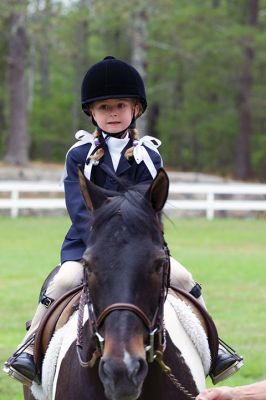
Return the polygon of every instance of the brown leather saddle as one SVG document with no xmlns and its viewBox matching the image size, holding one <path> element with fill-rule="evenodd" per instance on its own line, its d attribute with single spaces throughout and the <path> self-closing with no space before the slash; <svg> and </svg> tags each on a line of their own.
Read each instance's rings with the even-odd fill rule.
<svg viewBox="0 0 266 400">
<path fill-rule="evenodd" d="M 81 294 L 82 289 L 82 285 L 69 291 L 52 304 L 43 318 L 41 322 L 35 337 L 34 346 L 34 357 L 35 363 L 37 367 L 38 372 L 41 373 L 43 359 L 51 339 L 54 333 L 59 329 L 67 322 L 74 311 L 78 309 L 79 301 Z"/>
<path fill-rule="evenodd" d="M 73 313 L 78 308 L 82 287 L 81 285 L 68 292 L 52 304 L 43 319 L 36 334 L 35 341 L 34 356 L 36 365 L 39 372 L 41 375 L 42 363 L 44 356 L 54 332 L 62 327 L 68 320 Z M 197 301 L 192 295 L 180 289 L 174 288 L 170 288 L 168 293 L 171 293 L 189 305 L 198 318 L 207 336 L 211 354 L 212 362 L 212 366 L 215 364 L 218 351 L 218 336 L 215 324 L 208 313 Z"/>
</svg>

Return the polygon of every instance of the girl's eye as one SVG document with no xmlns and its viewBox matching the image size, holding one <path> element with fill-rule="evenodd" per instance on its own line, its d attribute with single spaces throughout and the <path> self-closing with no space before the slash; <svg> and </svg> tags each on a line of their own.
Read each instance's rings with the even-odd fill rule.
<svg viewBox="0 0 266 400">
<path fill-rule="evenodd" d="M 84 268 L 89 272 L 91 272 L 91 263 L 90 261 L 83 258 L 81 262 L 82 262 Z"/>
<path fill-rule="evenodd" d="M 122 109 L 126 107 L 126 103 L 119 103 L 117 106 L 118 109 Z"/>
<path fill-rule="evenodd" d="M 98 109 L 101 111 L 106 111 L 108 108 L 108 106 L 104 104 L 102 105 L 100 105 Z"/>
</svg>

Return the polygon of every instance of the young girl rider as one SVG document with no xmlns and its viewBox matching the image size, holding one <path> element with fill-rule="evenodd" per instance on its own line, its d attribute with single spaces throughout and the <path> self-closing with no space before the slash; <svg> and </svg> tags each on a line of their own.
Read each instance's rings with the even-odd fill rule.
<svg viewBox="0 0 266 400">
<path fill-rule="evenodd" d="M 145 90 L 143 81 L 138 71 L 129 64 L 110 56 L 92 66 L 87 72 L 83 80 L 81 90 L 82 109 L 89 117 L 96 127 L 93 135 L 81 130 L 76 135 L 78 142 L 71 147 L 66 156 L 66 174 L 64 182 L 66 206 L 72 223 L 67 233 L 61 249 L 61 267 L 48 286 L 46 292 L 37 308 L 30 328 L 19 349 L 5 364 L 5 372 L 27 385 L 31 384 L 33 380 L 39 382 L 33 357 L 33 342 L 35 333 L 50 304 L 61 296 L 67 291 L 82 283 L 83 267 L 80 261 L 85 250 L 90 229 L 91 215 L 86 207 L 80 190 L 78 178 L 78 168 L 80 164 L 86 177 L 101 187 L 111 190 L 119 190 L 118 182 L 114 178 L 114 174 L 126 180 L 131 184 L 151 182 L 162 165 L 162 159 L 157 149 L 160 144 L 158 139 L 148 136 L 139 139 L 135 124 L 136 120 L 145 112 L 147 106 Z M 191 274 L 180 264 L 171 257 L 171 281 L 173 286 L 178 286 L 194 295 L 203 306 L 205 306 L 201 293 L 201 287 L 193 279 Z M 242 358 L 236 354 L 228 352 L 225 348 L 220 348 L 216 364 L 212 372 L 212 378 L 215 383 L 225 378 L 238 370 L 242 363 Z"/>
</svg>

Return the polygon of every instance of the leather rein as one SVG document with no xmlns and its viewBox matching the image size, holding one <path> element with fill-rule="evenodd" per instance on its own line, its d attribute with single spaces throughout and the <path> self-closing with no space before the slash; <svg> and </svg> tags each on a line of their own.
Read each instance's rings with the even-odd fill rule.
<svg viewBox="0 0 266 400">
<path fill-rule="evenodd" d="M 99 329 L 105 321 L 106 317 L 114 311 L 124 311 L 124 310 L 132 312 L 141 320 L 148 332 L 148 343 L 145 347 L 148 362 L 153 362 L 156 358 L 158 354 L 162 355 L 166 346 L 165 335 L 165 329 L 163 323 L 163 318 L 164 302 L 166 298 L 170 281 L 170 257 L 169 250 L 165 241 L 163 249 L 166 257 L 166 262 L 163 267 L 162 283 L 161 285 L 159 301 L 152 319 L 150 319 L 144 311 L 139 307 L 130 303 L 115 303 L 108 306 L 96 317 L 88 285 L 87 269 L 84 267 L 83 289 L 81 294 L 79 306 L 76 348 L 80 365 L 85 368 L 89 367 L 93 367 L 97 359 L 103 355 L 105 339 L 99 332 Z M 90 359 L 86 361 L 83 360 L 81 354 L 83 347 L 83 322 L 85 305 L 88 309 L 89 325 L 90 333 L 93 339 L 95 339 L 95 349 Z"/>
</svg>

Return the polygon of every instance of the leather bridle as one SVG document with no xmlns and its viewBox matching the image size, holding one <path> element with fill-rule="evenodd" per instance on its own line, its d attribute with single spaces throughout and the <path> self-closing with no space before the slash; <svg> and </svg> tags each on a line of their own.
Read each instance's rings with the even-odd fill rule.
<svg viewBox="0 0 266 400">
<path fill-rule="evenodd" d="M 158 352 L 162 353 L 164 350 L 166 345 L 165 340 L 165 331 L 163 323 L 163 316 L 164 302 L 168 291 L 170 278 L 170 259 L 169 250 L 166 243 L 164 243 L 165 262 L 163 266 L 162 282 L 161 284 L 159 301 L 152 319 L 150 319 L 144 311 L 139 307 L 130 303 L 115 303 L 108 306 L 96 317 L 93 304 L 91 300 L 88 284 L 88 274 L 85 266 L 84 269 L 84 273 L 83 288 L 80 300 L 78 322 L 77 347 L 77 352 L 80 364 L 83 367 L 93 367 L 97 359 L 103 355 L 105 338 L 99 333 L 99 329 L 105 321 L 106 317 L 114 311 L 129 311 L 133 313 L 141 320 L 148 332 L 148 342 L 145 347 L 148 362 L 153 362 Z M 96 347 L 90 360 L 86 361 L 83 361 L 81 354 L 83 346 L 82 343 L 82 333 L 84 309 L 87 304 L 88 309 L 89 325 L 91 336 L 96 339 Z"/>
<path fill-rule="evenodd" d="M 88 280 L 86 268 L 84 268 L 84 275 L 83 288 L 80 300 L 78 319 L 78 328 L 76 346 L 77 354 L 81 367 L 87 368 L 88 367 L 92 368 L 97 360 L 103 355 L 105 339 L 101 335 L 98 330 L 105 320 L 107 316 L 114 311 L 122 311 L 124 310 L 133 312 L 142 321 L 149 333 L 149 342 L 145 347 L 148 363 L 156 361 L 163 372 L 171 381 L 176 388 L 189 400 L 195 400 L 195 396 L 187 390 L 173 374 L 170 368 L 164 363 L 163 359 L 164 351 L 166 347 L 166 332 L 164 326 L 163 316 L 164 310 L 164 302 L 166 298 L 170 284 L 170 258 L 169 249 L 164 241 L 164 250 L 166 257 L 166 262 L 164 266 L 163 276 L 160 294 L 159 302 L 153 317 L 151 321 L 142 309 L 135 305 L 130 303 L 115 303 L 108 306 L 103 310 L 97 318 L 95 314 L 93 305 L 90 296 L 88 285 Z M 86 304 L 88 308 L 89 325 L 92 337 L 96 339 L 94 352 L 88 361 L 83 361 L 81 353 L 83 348 L 82 343 L 82 333 L 84 314 L 84 308 Z"/>
</svg>

